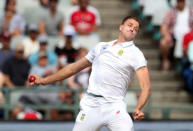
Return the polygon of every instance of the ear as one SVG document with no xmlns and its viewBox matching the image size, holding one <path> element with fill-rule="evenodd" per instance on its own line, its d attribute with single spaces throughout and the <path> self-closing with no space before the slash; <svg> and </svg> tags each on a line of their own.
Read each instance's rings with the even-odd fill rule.
<svg viewBox="0 0 193 131">
<path fill-rule="evenodd" d="M 119 27 L 120 32 L 121 31 L 123 27 L 122 23 Z"/>
</svg>

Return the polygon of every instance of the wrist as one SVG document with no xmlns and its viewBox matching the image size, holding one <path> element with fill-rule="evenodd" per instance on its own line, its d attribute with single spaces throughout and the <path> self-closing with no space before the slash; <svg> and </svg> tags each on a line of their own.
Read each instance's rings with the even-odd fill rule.
<svg viewBox="0 0 193 131">
<path fill-rule="evenodd" d="M 42 84 L 44 85 L 48 84 L 48 78 L 46 77 L 44 78 L 42 78 Z"/>
</svg>

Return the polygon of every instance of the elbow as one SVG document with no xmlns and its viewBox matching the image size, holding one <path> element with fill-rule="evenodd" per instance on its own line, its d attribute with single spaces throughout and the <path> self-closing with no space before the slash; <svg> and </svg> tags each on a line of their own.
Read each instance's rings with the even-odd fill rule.
<svg viewBox="0 0 193 131">
<path fill-rule="evenodd" d="M 149 84 L 147 88 L 146 88 L 149 95 L 151 95 L 152 91 L 151 86 Z"/>
<path fill-rule="evenodd" d="M 144 86 L 144 88 L 142 88 L 142 92 L 146 92 L 146 94 L 151 95 L 152 89 L 151 91 L 151 87 L 148 83 L 148 85 Z"/>
</svg>

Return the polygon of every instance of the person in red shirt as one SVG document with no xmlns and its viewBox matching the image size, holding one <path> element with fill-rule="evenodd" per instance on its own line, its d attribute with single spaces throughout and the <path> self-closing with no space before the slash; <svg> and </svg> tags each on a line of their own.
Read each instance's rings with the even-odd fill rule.
<svg viewBox="0 0 193 131">
<path fill-rule="evenodd" d="M 185 35 L 183 41 L 183 49 L 184 57 L 188 56 L 187 55 L 187 52 L 188 46 L 191 41 L 193 41 L 193 28 L 191 31 L 186 34 Z"/>
<path fill-rule="evenodd" d="M 79 35 L 88 35 L 93 32 L 95 32 L 98 28 L 98 27 L 100 24 L 100 20 L 98 11 L 93 7 L 87 6 L 89 5 L 89 1 L 87 0 L 80 0 L 78 1 L 79 3 L 79 7 L 74 10 L 71 15 L 70 20 L 70 24 L 73 25 L 76 31 Z"/>
</svg>

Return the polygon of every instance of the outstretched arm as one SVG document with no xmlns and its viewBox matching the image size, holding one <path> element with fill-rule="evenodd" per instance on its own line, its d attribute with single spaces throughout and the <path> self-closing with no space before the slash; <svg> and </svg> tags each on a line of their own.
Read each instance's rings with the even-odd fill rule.
<svg viewBox="0 0 193 131">
<path fill-rule="evenodd" d="M 146 104 L 151 92 L 151 88 L 150 84 L 149 73 L 147 67 L 143 67 L 139 69 L 138 69 L 136 73 L 137 75 L 138 80 L 141 90 L 142 90 L 140 95 L 139 98 L 138 102 L 133 114 L 135 120 L 140 120 L 144 118 L 144 114 L 141 110 L 144 106 Z"/>
<path fill-rule="evenodd" d="M 44 78 L 42 78 L 36 75 L 34 75 L 36 78 L 34 83 L 30 83 L 33 84 L 39 84 L 44 85 L 53 83 L 57 81 L 63 80 L 75 74 L 85 68 L 92 65 L 91 64 L 84 56 L 82 59 L 78 60 L 78 61 L 68 65 L 64 67 L 56 73 L 52 75 L 48 76 Z"/>
</svg>

